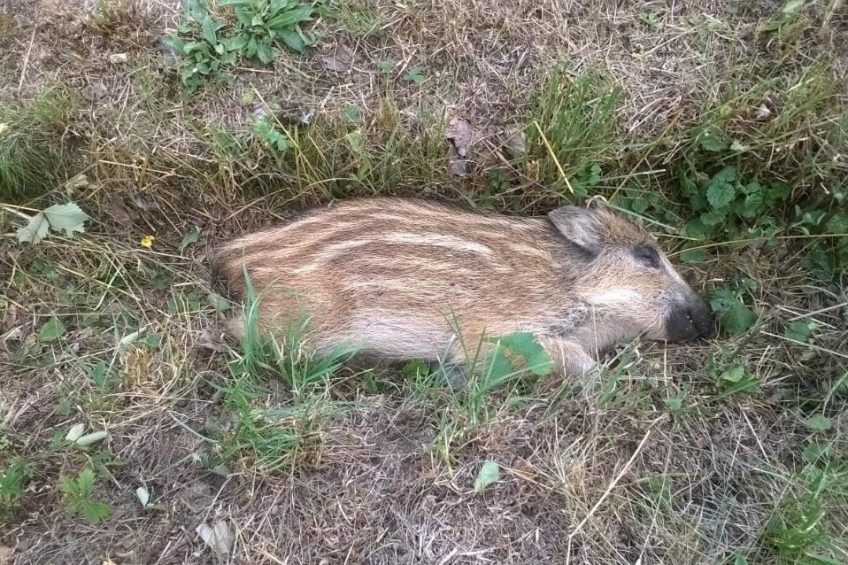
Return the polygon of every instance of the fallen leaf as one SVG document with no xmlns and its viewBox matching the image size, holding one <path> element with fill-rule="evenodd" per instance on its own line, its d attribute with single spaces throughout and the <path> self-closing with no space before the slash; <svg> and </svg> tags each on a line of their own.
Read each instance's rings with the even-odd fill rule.
<svg viewBox="0 0 848 565">
<path fill-rule="evenodd" d="M 473 129 L 470 123 L 465 119 L 457 117 L 452 117 L 449 122 L 445 134 L 446 138 L 452 143 L 457 155 L 465 159 L 468 155 L 473 133 Z"/>
<path fill-rule="evenodd" d="M 451 158 L 449 165 L 449 173 L 453 176 L 464 177 L 468 175 L 469 162 L 467 159 L 463 159 Z"/>
<path fill-rule="evenodd" d="M 70 442 L 76 442 L 82 435 L 85 429 L 85 423 L 77 423 L 69 429 L 66 435 L 65 439 Z"/>
<path fill-rule="evenodd" d="M 180 246 L 180 251 L 184 250 L 187 246 L 197 242 L 201 233 L 201 229 L 197 226 L 193 226 L 189 231 L 187 231 L 182 240 Z"/>
<path fill-rule="evenodd" d="M 112 216 L 118 221 L 122 223 L 130 223 L 135 219 L 136 215 L 135 211 L 128 205 L 122 196 L 115 192 L 111 192 L 108 197 L 108 208 Z"/>
<path fill-rule="evenodd" d="M 101 431 L 93 432 L 82 436 L 76 439 L 74 443 L 82 447 L 87 447 L 95 443 L 104 439 L 107 437 L 107 432 L 102 430 Z"/>
<path fill-rule="evenodd" d="M 84 222 L 90 218 L 76 203 L 71 202 L 64 204 L 50 206 L 42 211 L 47 220 L 52 230 L 56 232 L 63 231 L 66 235 L 71 236 L 75 232 L 84 232 Z"/>
<path fill-rule="evenodd" d="M 18 229 L 16 233 L 19 242 L 26 243 L 37 244 L 47 235 L 48 229 L 48 223 L 43 213 L 40 212 L 29 218 L 27 225 Z"/>
<path fill-rule="evenodd" d="M 507 131 L 504 141 L 504 148 L 509 157 L 516 158 L 523 156 L 526 151 L 526 147 L 525 138 L 522 130 L 518 128 L 514 128 Z"/>
<path fill-rule="evenodd" d="M 211 331 L 210 329 L 204 329 L 196 343 L 197 347 L 221 353 L 225 353 L 228 349 L 224 342 L 220 333 Z"/>
<path fill-rule="evenodd" d="M 146 488 L 142 487 L 138 487 L 135 492 L 138 499 L 143 507 L 147 507 L 150 501 L 150 496 L 149 492 Z"/>
<path fill-rule="evenodd" d="M 41 342 L 51 342 L 58 339 L 65 334 L 66 328 L 60 319 L 56 317 L 53 317 L 45 323 L 40 329 L 38 335 L 38 340 Z"/>
<path fill-rule="evenodd" d="M 484 491 L 486 487 L 496 482 L 500 479 L 500 472 L 498 463 L 491 460 L 487 460 L 482 465 L 474 482 L 474 491 L 476 495 Z"/>
<path fill-rule="evenodd" d="M 343 44 L 337 44 L 333 49 L 331 53 L 322 58 L 325 68 L 332 71 L 339 72 L 346 72 L 350 70 L 354 59 L 354 50 Z"/>
<path fill-rule="evenodd" d="M 67 193 L 70 194 L 80 189 L 88 187 L 90 185 L 89 181 L 87 177 L 84 173 L 79 173 L 70 179 L 65 183 L 64 187 Z"/>
<path fill-rule="evenodd" d="M 115 53 L 108 56 L 109 61 L 113 64 L 120 64 L 128 62 L 128 55 L 125 53 Z"/>
<path fill-rule="evenodd" d="M 202 524 L 197 527 L 196 532 L 206 544 L 216 555 L 224 557 L 229 554 L 233 544 L 234 538 L 231 528 L 225 521 L 219 520 L 211 527 L 206 524 Z"/>
<path fill-rule="evenodd" d="M 766 104 L 762 104 L 757 111 L 756 115 L 756 119 L 760 121 L 767 121 L 771 119 L 773 113 Z"/>
</svg>

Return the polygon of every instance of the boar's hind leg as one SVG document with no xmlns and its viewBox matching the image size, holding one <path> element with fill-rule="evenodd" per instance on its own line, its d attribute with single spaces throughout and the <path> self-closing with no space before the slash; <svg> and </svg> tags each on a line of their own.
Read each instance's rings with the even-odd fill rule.
<svg viewBox="0 0 848 565">
<path fill-rule="evenodd" d="M 596 362 L 594 358 L 578 343 L 565 339 L 553 337 L 545 337 L 539 339 L 540 344 L 545 348 L 554 364 L 554 371 L 561 375 L 565 376 L 580 375 L 588 371 L 595 366 Z"/>
</svg>

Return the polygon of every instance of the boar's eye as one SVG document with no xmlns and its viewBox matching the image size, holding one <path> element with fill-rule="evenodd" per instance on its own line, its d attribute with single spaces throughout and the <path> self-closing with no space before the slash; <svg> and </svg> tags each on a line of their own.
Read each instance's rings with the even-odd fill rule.
<svg viewBox="0 0 848 565">
<path fill-rule="evenodd" d="M 646 245 L 640 245 L 633 248 L 633 253 L 637 260 L 646 266 L 655 269 L 659 269 L 661 265 L 661 261 L 657 250 L 653 247 Z"/>
</svg>

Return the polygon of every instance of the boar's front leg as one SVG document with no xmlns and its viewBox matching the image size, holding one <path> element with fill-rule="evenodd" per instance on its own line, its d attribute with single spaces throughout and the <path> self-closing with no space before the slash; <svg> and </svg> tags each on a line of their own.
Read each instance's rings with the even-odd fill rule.
<svg viewBox="0 0 848 565">
<path fill-rule="evenodd" d="M 579 376 L 589 371 L 595 366 L 596 362 L 583 346 L 576 342 L 557 337 L 543 337 L 538 339 L 541 346 L 546 350 L 554 365 L 553 371 L 562 376 Z M 465 352 L 459 348 L 455 348 L 447 359 L 433 365 L 434 370 L 441 370 L 451 388 L 455 390 L 463 388 L 467 381 L 469 367 Z M 484 367 L 486 356 L 491 351 L 488 347 L 477 354 L 478 370 Z"/>
<path fill-rule="evenodd" d="M 596 363 L 595 359 L 589 354 L 583 346 L 576 342 L 561 338 L 555 337 L 541 337 L 538 341 L 547 352 L 554 364 L 554 371 L 563 376 L 581 375 L 592 369 Z"/>
</svg>

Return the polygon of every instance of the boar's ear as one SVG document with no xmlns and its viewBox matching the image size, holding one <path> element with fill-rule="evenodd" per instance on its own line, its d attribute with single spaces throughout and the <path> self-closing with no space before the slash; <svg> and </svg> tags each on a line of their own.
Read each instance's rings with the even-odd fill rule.
<svg viewBox="0 0 848 565">
<path fill-rule="evenodd" d="M 576 206 L 564 206 L 551 211 L 548 215 L 550 220 L 563 236 L 589 256 L 594 257 L 600 252 L 603 245 L 603 224 L 602 219 L 596 211 Z"/>
</svg>

